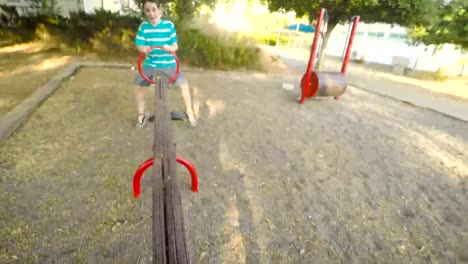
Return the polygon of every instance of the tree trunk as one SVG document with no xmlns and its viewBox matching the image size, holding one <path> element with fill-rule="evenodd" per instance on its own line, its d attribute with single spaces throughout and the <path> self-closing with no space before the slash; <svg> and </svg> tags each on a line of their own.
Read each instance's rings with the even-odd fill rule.
<svg viewBox="0 0 468 264">
<path fill-rule="evenodd" d="M 325 51 L 328 44 L 329 39 L 333 30 L 336 26 L 338 24 L 330 24 L 330 22 L 327 26 L 327 32 L 326 32 L 321 46 L 319 52 L 319 56 L 316 67 L 317 71 L 319 71 L 323 68 L 324 64 L 325 56 Z"/>
</svg>

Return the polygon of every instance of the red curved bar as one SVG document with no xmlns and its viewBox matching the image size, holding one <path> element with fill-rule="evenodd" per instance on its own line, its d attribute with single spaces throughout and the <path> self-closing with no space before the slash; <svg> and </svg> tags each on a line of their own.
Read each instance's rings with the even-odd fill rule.
<svg viewBox="0 0 468 264">
<path fill-rule="evenodd" d="M 134 197 L 138 198 L 141 191 L 141 179 L 145 171 L 154 164 L 154 162 L 153 158 L 149 158 L 151 159 L 146 160 L 143 164 L 138 167 L 136 171 L 133 179 L 133 183 Z M 176 161 L 181 164 L 184 165 L 189 172 L 191 176 L 192 182 L 192 191 L 194 192 L 198 192 L 198 175 L 196 171 L 196 169 L 194 165 L 188 161 L 178 156 L 176 156 Z"/>
<path fill-rule="evenodd" d="M 191 175 L 192 181 L 192 191 L 194 192 L 198 192 L 198 175 L 195 166 L 190 162 L 178 156 L 176 156 L 176 161 L 181 164 L 184 165 Z"/>
<path fill-rule="evenodd" d="M 169 81 L 169 83 L 173 83 L 176 80 L 180 70 L 180 63 L 178 58 L 174 52 L 169 50 L 167 50 L 160 46 L 154 46 L 150 48 L 152 49 L 150 50 L 156 49 L 160 49 L 168 52 L 173 56 L 176 61 L 176 71 L 175 73 Z M 142 69 L 141 65 L 146 55 L 143 51 L 139 56 L 138 59 L 137 63 L 139 72 L 142 77 L 148 82 L 152 84 L 156 83 L 155 82 L 147 77 L 143 72 Z"/>
<path fill-rule="evenodd" d="M 153 165 L 153 158 L 146 160 L 143 164 L 138 167 L 136 171 L 133 179 L 133 183 L 134 197 L 137 198 L 138 198 L 141 191 L 141 179 L 144 173 L 147 169 Z"/>
</svg>

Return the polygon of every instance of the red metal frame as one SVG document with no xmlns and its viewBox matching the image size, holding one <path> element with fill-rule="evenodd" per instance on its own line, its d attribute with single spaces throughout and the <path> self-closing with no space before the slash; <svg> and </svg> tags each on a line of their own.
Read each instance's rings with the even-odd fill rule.
<svg viewBox="0 0 468 264">
<path fill-rule="evenodd" d="M 347 67 L 349 60 L 352 48 L 352 46 L 356 31 L 358 22 L 359 22 L 360 17 L 359 16 L 355 16 L 353 20 L 352 30 L 351 31 L 348 42 L 346 47 L 346 51 L 341 70 L 342 75 L 346 74 Z M 334 98 L 335 100 L 339 100 L 339 96 L 335 96 Z"/>
<path fill-rule="evenodd" d="M 173 56 L 176 61 L 176 71 L 175 73 L 169 81 L 169 83 L 173 83 L 176 80 L 180 70 L 180 65 L 179 60 L 175 53 L 160 46 L 154 46 L 150 48 L 152 49 L 150 50 L 156 49 L 160 49 L 168 52 Z M 141 65 L 146 56 L 147 55 L 143 52 L 139 55 L 137 63 L 139 72 L 142 77 L 148 82 L 152 84 L 156 83 L 155 82 L 147 77 L 143 72 L 142 70 L 142 66 Z"/>
<path fill-rule="evenodd" d="M 313 69 L 314 65 L 314 61 L 317 53 L 317 49 L 319 37 L 321 32 L 321 28 L 323 21 L 325 10 L 324 8 L 321 8 L 319 12 L 319 16 L 318 16 L 312 48 L 305 76 L 303 78 L 301 83 L 302 93 L 300 101 L 300 104 L 303 104 L 306 97 L 310 97 L 314 95 L 316 94 L 311 94 L 310 87 L 310 81 L 311 73 Z"/>
<path fill-rule="evenodd" d="M 151 158 L 147 160 L 144 163 L 138 167 L 134 175 L 133 182 L 134 198 L 138 198 L 141 191 L 141 179 L 145 171 L 154 164 L 154 160 L 155 159 Z M 198 175 L 195 166 L 190 162 L 178 156 L 176 156 L 176 161 L 181 164 L 185 166 L 190 173 L 191 174 L 192 184 L 192 191 L 194 192 L 198 192 Z"/>
<path fill-rule="evenodd" d="M 349 40 L 347 46 L 346 52 L 343 63 L 341 71 L 341 73 L 345 74 L 347 69 L 347 67 L 351 52 L 353 41 L 356 33 L 358 22 L 359 24 L 360 16 L 355 16 L 353 20 L 353 24 L 352 29 Z"/>
<path fill-rule="evenodd" d="M 302 94 L 299 103 L 303 105 L 305 98 L 314 96 L 318 91 L 318 87 L 312 87 L 315 86 L 310 83 L 312 71 L 313 71 L 315 58 L 317 53 L 318 39 L 321 33 L 321 29 L 324 18 L 324 15 L 326 11 L 324 8 L 320 8 L 319 15 L 317 21 L 315 34 L 314 39 L 306 72 L 302 78 L 301 83 L 301 88 Z M 353 20 L 352 30 L 346 47 L 346 52 L 341 70 L 342 75 L 346 73 L 347 67 L 351 52 L 353 42 L 360 17 L 356 15 Z M 338 100 L 340 96 L 335 96 L 334 99 Z"/>
</svg>

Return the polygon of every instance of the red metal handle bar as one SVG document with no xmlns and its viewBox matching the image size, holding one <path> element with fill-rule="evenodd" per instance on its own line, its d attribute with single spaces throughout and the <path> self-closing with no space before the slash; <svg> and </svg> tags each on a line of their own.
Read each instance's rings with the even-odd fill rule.
<svg viewBox="0 0 468 264">
<path fill-rule="evenodd" d="M 169 53 L 173 56 L 176 61 L 176 71 L 169 81 L 169 83 L 173 83 L 176 80 L 180 70 L 180 63 L 178 58 L 174 52 L 163 48 L 164 47 L 158 46 L 154 46 L 150 48 L 152 49 L 150 50 L 156 49 L 160 49 L 165 51 Z M 155 82 L 147 77 L 142 70 L 142 66 L 141 65 L 146 55 L 144 52 L 141 52 L 138 58 L 137 65 L 138 63 L 138 69 L 141 76 L 148 82 L 152 84 L 156 83 Z"/>
</svg>

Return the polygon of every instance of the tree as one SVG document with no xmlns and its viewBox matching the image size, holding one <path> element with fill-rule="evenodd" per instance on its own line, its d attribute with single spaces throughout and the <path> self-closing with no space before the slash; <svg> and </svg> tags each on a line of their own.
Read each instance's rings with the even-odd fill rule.
<svg viewBox="0 0 468 264">
<path fill-rule="evenodd" d="M 212 5 L 217 1 L 215 0 L 159 0 L 159 3 L 164 6 L 164 11 L 173 13 L 171 14 L 176 16 L 174 18 L 180 22 L 189 21 L 193 15 L 197 7 L 203 4 Z M 143 6 L 144 0 L 135 0 L 135 2 L 142 10 Z"/>
<path fill-rule="evenodd" d="M 324 56 L 324 52 L 328 43 L 328 40 L 334 28 L 340 23 L 349 22 L 352 16 L 359 15 L 362 21 L 369 23 L 378 22 L 394 24 L 398 24 L 402 26 L 422 26 L 430 24 L 434 19 L 434 15 L 438 13 L 438 9 L 442 4 L 443 0 L 301 0 L 297 1 L 285 0 L 264 0 L 268 3 L 270 11 L 295 11 L 297 16 L 308 15 L 310 24 L 315 20 L 320 8 L 325 8 L 328 13 L 328 24 L 327 29 L 320 52 L 320 56 L 317 68 L 321 68 Z"/>
<path fill-rule="evenodd" d="M 442 7 L 439 14 L 433 22 L 427 26 L 413 26 L 410 31 L 410 37 L 415 41 L 427 44 L 434 44 L 438 45 L 446 43 L 453 43 L 451 44 L 459 45 L 464 48 L 468 48 L 468 0 L 452 0 Z"/>
</svg>

